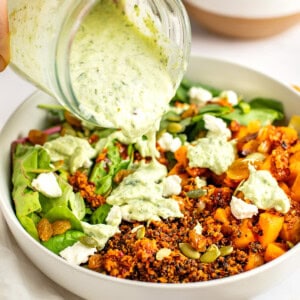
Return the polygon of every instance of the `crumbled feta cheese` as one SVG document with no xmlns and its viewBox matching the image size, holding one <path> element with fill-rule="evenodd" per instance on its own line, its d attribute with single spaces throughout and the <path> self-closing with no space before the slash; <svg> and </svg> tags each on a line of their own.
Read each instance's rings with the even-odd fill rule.
<svg viewBox="0 0 300 300">
<path fill-rule="evenodd" d="M 187 103 L 182 103 L 181 105 L 177 106 L 170 106 L 169 110 L 175 112 L 177 114 L 181 114 L 188 109 L 189 109 L 190 105 Z"/>
<path fill-rule="evenodd" d="M 168 197 L 166 196 L 176 195 L 180 194 L 181 190 L 181 178 L 177 175 L 172 175 L 165 178 L 164 177 L 163 184 L 163 196 Z"/>
<path fill-rule="evenodd" d="M 166 257 L 168 257 L 171 253 L 171 249 L 167 248 L 161 248 L 156 254 L 156 260 L 162 261 L 160 260 L 162 260 Z"/>
<path fill-rule="evenodd" d="M 88 261 L 89 256 L 94 254 L 97 250 L 98 249 L 94 248 L 88 247 L 79 242 L 76 242 L 75 244 L 66 248 L 59 253 L 61 257 L 68 261 L 68 262 L 72 264 L 79 265 Z"/>
<path fill-rule="evenodd" d="M 202 226 L 198 221 L 197 224 L 193 229 L 197 234 L 201 235 L 203 230 L 203 227 Z"/>
<path fill-rule="evenodd" d="M 246 202 L 241 199 L 234 196 L 233 195 L 230 204 L 231 211 L 235 218 L 240 219 L 251 218 L 258 213 L 258 209 L 256 205 L 246 203 Z"/>
<path fill-rule="evenodd" d="M 221 119 L 209 114 L 205 114 L 203 117 L 205 125 L 205 128 L 210 132 L 207 134 L 221 135 L 226 137 L 227 138 L 231 137 L 231 131 L 227 128 L 227 124 Z"/>
<path fill-rule="evenodd" d="M 158 143 L 160 146 L 164 151 L 168 151 L 175 152 L 181 145 L 181 140 L 177 137 L 174 138 L 170 133 L 166 132 L 162 134 L 162 136 L 158 139 Z"/>
<path fill-rule="evenodd" d="M 195 179 L 195 183 L 197 188 L 200 189 L 208 184 L 207 183 L 207 182 L 205 178 L 200 178 L 198 175 Z"/>
<path fill-rule="evenodd" d="M 199 105 L 203 105 L 205 104 L 213 98 L 213 96 L 211 92 L 203 88 L 199 87 L 192 87 L 191 89 L 190 87 L 188 94 L 190 98 L 190 102 Z"/>
<path fill-rule="evenodd" d="M 53 172 L 48 172 L 50 173 L 42 173 L 37 176 L 37 178 L 33 179 L 32 184 L 31 182 L 32 187 L 44 195 L 51 198 L 59 197 L 62 195 L 62 191 Z"/>
<path fill-rule="evenodd" d="M 226 98 L 228 102 L 232 105 L 233 105 L 233 106 L 238 104 L 238 96 L 235 91 L 230 90 L 226 90 L 221 92 L 220 97 L 225 98 Z"/>
<path fill-rule="evenodd" d="M 106 224 L 118 227 L 122 220 L 122 214 L 120 206 L 114 205 L 110 210 L 106 218 Z"/>
</svg>

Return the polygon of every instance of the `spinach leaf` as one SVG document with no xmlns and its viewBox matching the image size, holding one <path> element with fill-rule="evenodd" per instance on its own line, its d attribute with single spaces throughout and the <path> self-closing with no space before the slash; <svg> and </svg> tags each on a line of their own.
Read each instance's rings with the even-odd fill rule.
<svg viewBox="0 0 300 300">
<path fill-rule="evenodd" d="M 101 224 L 105 223 L 105 220 L 112 206 L 106 203 L 96 209 L 91 216 L 90 223 L 93 224 Z"/>
<path fill-rule="evenodd" d="M 59 105 L 40 104 L 39 104 L 38 107 L 39 108 L 45 110 L 51 114 L 52 116 L 56 118 L 60 121 L 65 121 L 65 108 L 63 106 Z"/>
<path fill-rule="evenodd" d="M 181 86 L 188 90 L 193 87 L 200 87 L 209 91 L 212 93 L 213 97 L 219 96 L 221 92 L 222 91 L 218 89 L 213 87 L 212 86 L 197 82 L 190 80 L 186 78 L 184 78 L 181 83 Z"/>
<path fill-rule="evenodd" d="M 115 139 L 108 144 L 106 148 L 107 152 L 107 159 L 99 162 L 93 168 L 90 175 L 89 180 L 95 184 L 96 188 L 96 193 L 102 195 L 106 195 L 112 189 L 113 183 L 113 179 L 117 172 L 123 169 L 127 169 L 133 161 L 133 149 L 132 145 L 128 147 L 127 151 L 128 153 L 129 159 L 125 160 L 122 159 L 119 149 L 116 144 Z"/>
<path fill-rule="evenodd" d="M 83 232 L 74 230 L 69 230 L 63 234 L 54 236 L 49 239 L 49 240 L 45 242 L 40 242 L 48 249 L 56 254 L 58 254 L 63 250 L 68 247 L 71 246 L 77 242 L 80 238 L 81 237 L 85 235 Z"/>
<path fill-rule="evenodd" d="M 268 98 L 255 98 L 248 102 L 250 103 L 251 108 L 266 108 L 274 110 L 282 114 L 284 114 L 284 108 L 282 102 L 280 102 L 280 101 Z"/>
<path fill-rule="evenodd" d="M 224 119 L 229 121 L 234 120 L 238 122 L 242 125 L 246 125 L 250 123 L 249 122 L 258 120 L 259 121 L 260 121 L 263 126 L 270 124 L 277 120 L 281 120 L 284 116 L 279 112 L 271 109 L 263 108 L 251 108 L 251 109 L 248 113 L 244 113 L 239 109 L 235 109 L 233 112 L 223 116 Z"/>
<path fill-rule="evenodd" d="M 179 100 L 179 101 L 187 103 L 189 99 L 188 93 L 188 89 L 187 89 L 182 85 L 181 85 L 177 88 L 176 93 L 173 99 L 175 100 Z"/>
<path fill-rule="evenodd" d="M 113 182 L 113 179 L 111 174 L 109 174 L 104 176 L 97 181 L 96 190 L 95 189 L 96 194 L 103 195 L 103 196 L 105 195 L 111 190 Z"/>
<path fill-rule="evenodd" d="M 256 120 L 260 121 L 262 125 L 267 125 L 272 123 L 275 121 L 284 119 L 284 111 L 283 104 L 277 100 L 265 98 L 255 98 L 248 102 L 250 109 L 245 110 L 241 107 L 236 107 L 234 111 L 224 116 L 224 119 L 229 120 L 234 120 L 238 121 L 241 125 L 247 125 L 250 121 L 254 121 Z"/>
</svg>

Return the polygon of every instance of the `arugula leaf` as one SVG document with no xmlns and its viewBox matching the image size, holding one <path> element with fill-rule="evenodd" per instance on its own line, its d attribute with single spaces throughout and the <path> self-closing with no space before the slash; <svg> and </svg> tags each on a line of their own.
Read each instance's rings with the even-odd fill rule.
<svg viewBox="0 0 300 300">
<path fill-rule="evenodd" d="M 44 242 L 40 242 L 48 249 L 56 254 L 58 254 L 63 250 L 68 247 L 71 246 L 77 242 L 80 238 L 81 237 L 86 235 L 81 231 L 71 230 L 67 230 L 64 234 L 58 235 L 51 237 L 48 241 Z"/>
</svg>

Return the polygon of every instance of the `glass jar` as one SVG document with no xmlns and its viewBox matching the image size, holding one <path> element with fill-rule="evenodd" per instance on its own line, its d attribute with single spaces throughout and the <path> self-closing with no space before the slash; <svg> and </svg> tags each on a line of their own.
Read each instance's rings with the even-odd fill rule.
<svg viewBox="0 0 300 300">
<path fill-rule="evenodd" d="M 99 1 L 95 0 L 17 0 L 9 0 L 8 4 L 11 45 L 11 66 L 22 76 L 46 92 L 54 97 L 76 115 L 88 121 L 94 121 L 88 116 L 83 114 L 79 108 L 80 102 L 74 91 L 70 73 L 70 54 L 74 39 L 81 24 Z M 181 80 L 186 69 L 190 52 L 191 37 L 189 20 L 183 5 L 180 0 L 134 0 L 126 1 L 122 0 L 125 4 L 125 12 L 130 20 L 146 35 L 150 36 L 159 33 L 162 38 L 159 43 L 165 50 L 168 62 L 167 69 L 172 79 L 174 92 Z M 145 26 L 145 16 L 150 19 L 154 27 Z"/>
</svg>

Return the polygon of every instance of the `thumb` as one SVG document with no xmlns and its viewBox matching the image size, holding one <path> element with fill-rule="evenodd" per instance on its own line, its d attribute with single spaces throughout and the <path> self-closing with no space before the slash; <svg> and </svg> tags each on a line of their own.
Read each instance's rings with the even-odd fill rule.
<svg viewBox="0 0 300 300">
<path fill-rule="evenodd" d="M 0 71 L 3 71 L 7 65 L 8 65 L 10 56 L 9 53 L 9 36 L 8 23 L 7 4 L 7 0 L 0 0 Z"/>
</svg>

